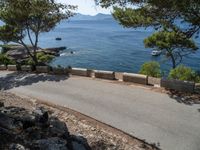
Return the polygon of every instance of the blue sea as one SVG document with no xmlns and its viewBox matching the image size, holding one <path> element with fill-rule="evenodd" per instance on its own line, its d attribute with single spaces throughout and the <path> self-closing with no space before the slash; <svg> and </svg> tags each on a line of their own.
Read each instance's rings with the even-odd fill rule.
<svg viewBox="0 0 200 150">
<path fill-rule="evenodd" d="M 109 70 L 123 72 L 138 72 L 141 66 L 144 62 L 151 61 L 158 61 L 161 65 L 162 69 L 167 72 L 171 67 L 171 63 L 164 56 L 154 57 L 150 55 L 152 50 L 144 47 L 143 40 L 154 32 L 154 30 L 150 28 L 146 29 L 142 28 L 136 29 L 126 29 L 121 26 L 113 20 L 75 20 L 73 21 L 63 21 L 51 32 L 42 34 L 39 42 L 39 46 L 43 48 L 56 47 L 66 46 L 68 48 L 61 52 L 61 56 L 55 58 L 51 64 L 52 66 L 60 65 L 64 67 L 68 66 L 104 70 Z M 200 50 L 193 54 L 192 54 L 183 59 L 184 64 L 191 67 L 196 70 L 200 70 Z M 200 39 L 195 39 L 199 47 L 200 47 Z M 60 37 L 63 39 L 60 41 L 56 41 L 55 38 Z M 73 50 L 73 54 L 69 53 Z"/>
</svg>

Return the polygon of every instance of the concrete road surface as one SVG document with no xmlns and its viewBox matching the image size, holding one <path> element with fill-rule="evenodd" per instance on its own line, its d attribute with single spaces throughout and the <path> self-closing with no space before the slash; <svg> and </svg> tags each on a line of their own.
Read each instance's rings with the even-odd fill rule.
<svg viewBox="0 0 200 150">
<path fill-rule="evenodd" d="M 143 87 L 133 86 L 111 83 L 107 81 L 102 81 L 81 77 L 73 77 L 67 78 L 63 76 L 58 77 L 50 75 L 20 74 L 9 72 L 0 72 L 0 86 L 1 90 L 7 90 L 15 93 L 19 95 L 28 96 L 44 100 L 68 107 L 75 110 L 120 129 L 141 139 L 145 139 L 148 143 L 159 143 L 161 149 L 168 150 L 200 150 L 200 105 L 188 105 L 179 103 L 174 99 L 170 98 L 169 95 L 155 92 Z"/>
</svg>

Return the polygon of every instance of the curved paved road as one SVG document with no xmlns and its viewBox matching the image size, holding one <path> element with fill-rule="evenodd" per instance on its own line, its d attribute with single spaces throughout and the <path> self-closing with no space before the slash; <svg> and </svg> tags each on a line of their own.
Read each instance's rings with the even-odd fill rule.
<svg viewBox="0 0 200 150">
<path fill-rule="evenodd" d="M 0 84 L 1 88 L 21 95 L 34 97 L 40 99 L 49 101 L 61 105 L 65 106 L 80 112 L 118 128 L 150 143 L 159 143 L 161 148 L 165 150 L 200 150 L 200 112 L 198 111 L 200 105 L 195 105 L 191 106 L 179 103 L 167 95 L 151 91 L 151 90 L 136 86 L 130 86 L 111 83 L 104 81 L 93 80 L 88 78 L 78 77 L 72 77 L 68 79 L 64 77 L 58 77 L 47 75 L 32 75 L 1 72 L 0 75 Z"/>
</svg>

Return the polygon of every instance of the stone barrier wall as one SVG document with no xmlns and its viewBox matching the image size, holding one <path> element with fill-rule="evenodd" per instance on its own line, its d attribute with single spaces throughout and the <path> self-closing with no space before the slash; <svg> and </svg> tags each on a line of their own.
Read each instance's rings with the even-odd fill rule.
<svg viewBox="0 0 200 150">
<path fill-rule="evenodd" d="M 115 72 L 115 79 L 119 81 L 123 81 L 123 73 L 119 72 Z"/>
<path fill-rule="evenodd" d="M 120 81 L 129 82 L 145 85 L 147 85 L 160 86 L 167 89 L 171 89 L 183 92 L 194 92 L 195 89 L 200 89 L 200 85 L 198 84 L 197 83 L 195 87 L 195 83 L 191 82 L 182 81 L 176 80 L 163 79 L 151 77 L 149 77 L 145 75 L 130 73 L 126 73 L 109 71 L 95 70 L 80 68 L 59 68 L 54 67 L 51 70 L 49 66 L 36 66 L 35 71 L 38 73 L 51 73 L 55 74 L 64 75 L 70 74 L 80 76 L 91 77 L 104 79 L 111 80 L 116 80 Z M 6 69 L 10 71 L 18 71 L 19 69 L 20 68 L 15 65 L 7 65 L 9 66 L 0 65 L 0 70 L 6 70 Z M 29 72 L 33 71 L 31 66 L 21 66 L 21 70 L 24 71 L 29 71 Z"/>
<path fill-rule="evenodd" d="M 28 65 L 23 66 L 25 65 L 21 66 L 21 71 L 31 72 L 32 70 L 32 66 Z"/>
<path fill-rule="evenodd" d="M 146 75 L 137 74 L 131 73 L 123 73 L 123 81 L 126 82 L 131 82 L 139 84 L 147 85 L 147 79 L 148 79 Z"/>
<path fill-rule="evenodd" d="M 65 69 L 63 68 L 57 67 L 59 68 L 53 67 L 52 70 L 53 73 L 59 75 L 64 75 L 65 73 Z"/>
<path fill-rule="evenodd" d="M 161 87 L 163 87 L 167 89 L 178 90 L 176 91 L 187 92 L 194 92 L 195 87 L 195 83 L 193 82 L 184 81 L 174 80 L 165 79 L 161 79 Z"/>
<path fill-rule="evenodd" d="M 7 67 L 8 71 L 18 71 L 18 69 L 16 65 L 8 65 Z"/>
<path fill-rule="evenodd" d="M 36 66 L 36 72 L 39 73 L 48 73 L 50 69 L 49 66 Z"/>
<path fill-rule="evenodd" d="M 5 65 L 0 65 L 0 70 L 7 70 L 7 66 Z"/>
<path fill-rule="evenodd" d="M 86 76 L 87 77 L 88 76 L 87 69 L 79 68 L 72 68 L 70 72 L 72 75 L 82 76 Z"/>
<path fill-rule="evenodd" d="M 148 85 L 159 86 L 161 85 L 161 78 L 149 77 L 148 78 Z"/>
<path fill-rule="evenodd" d="M 94 71 L 95 73 L 95 78 L 98 78 L 111 80 L 115 80 L 115 76 L 114 72 L 110 71 L 94 70 L 96 71 Z"/>
<path fill-rule="evenodd" d="M 95 76 L 95 71 L 91 69 L 87 69 L 87 77 L 91 77 L 94 78 Z"/>
</svg>

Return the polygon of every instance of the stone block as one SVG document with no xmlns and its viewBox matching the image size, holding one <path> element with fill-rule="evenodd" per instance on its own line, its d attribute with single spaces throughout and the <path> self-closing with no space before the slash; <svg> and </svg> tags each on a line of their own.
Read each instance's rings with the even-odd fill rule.
<svg viewBox="0 0 200 150">
<path fill-rule="evenodd" d="M 111 80 L 115 80 L 115 76 L 114 72 L 110 71 L 107 71 L 95 70 L 95 78 L 99 78 Z"/>
<path fill-rule="evenodd" d="M 87 77 L 95 77 L 95 75 L 94 70 L 88 69 L 87 70 Z"/>
<path fill-rule="evenodd" d="M 147 76 L 145 75 L 130 73 L 124 73 L 123 76 L 123 81 L 126 82 L 131 82 L 139 84 L 147 85 Z"/>
<path fill-rule="evenodd" d="M 53 67 L 52 70 L 53 74 L 64 75 L 65 73 L 65 69 L 63 68 L 57 67 Z"/>
<path fill-rule="evenodd" d="M 24 65 L 22 66 L 21 67 L 21 71 L 31 72 L 32 70 L 32 66 L 28 65 Z"/>
<path fill-rule="evenodd" d="M 9 71 L 17 71 L 18 69 L 16 65 L 9 65 L 7 66 L 8 70 Z"/>
<path fill-rule="evenodd" d="M 39 73 L 48 73 L 50 69 L 49 66 L 36 66 L 36 72 Z"/>
<path fill-rule="evenodd" d="M 82 76 L 87 76 L 87 69 L 81 68 L 72 68 L 71 71 L 72 76 L 73 75 Z"/>
<path fill-rule="evenodd" d="M 182 92 L 192 92 L 190 93 L 194 92 L 195 87 L 195 83 L 193 82 L 184 81 L 176 80 L 162 79 L 161 82 L 161 87 L 163 87 L 167 89 L 170 89 Z"/>
<path fill-rule="evenodd" d="M 123 73 L 119 72 L 115 72 L 115 79 L 119 81 L 123 81 Z"/>
<path fill-rule="evenodd" d="M 7 66 L 5 65 L 0 65 L 0 70 L 7 70 Z"/>
<path fill-rule="evenodd" d="M 148 85 L 159 86 L 161 85 L 161 78 L 149 77 L 148 78 Z"/>
</svg>

